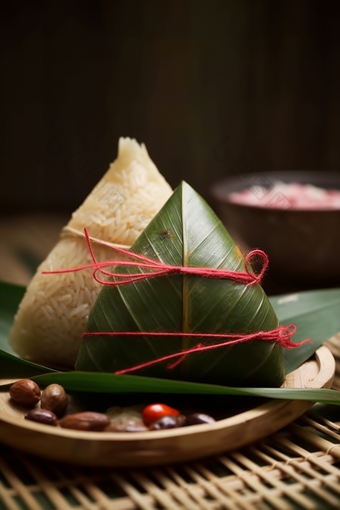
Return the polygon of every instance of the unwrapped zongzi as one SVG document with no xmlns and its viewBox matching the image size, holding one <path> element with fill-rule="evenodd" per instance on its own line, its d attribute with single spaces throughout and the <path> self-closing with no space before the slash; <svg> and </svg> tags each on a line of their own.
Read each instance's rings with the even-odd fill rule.
<svg viewBox="0 0 340 510">
<path fill-rule="evenodd" d="M 171 189 L 150 158 L 144 145 L 140 146 L 136 141 L 128 138 L 121 138 L 119 142 L 118 156 L 104 176 L 80 207 L 74 212 L 60 240 L 36 272 L 19 307 L 10 335 L 10 345 L 21 356 L 30 360 L 57 367 L 73 367 L 82 341 L 81 334 L 85 329 L 89 313 L 97 298 L 101 287 L 92 277 L 91 272 L 71 273 L 46 276 L 41 272 L 60 269 L 88 263 L 91 259 L 83 234 L 83 228 L 88 227 L 92 237 L 109 242 L 127 246 L 131 246 L 148 223 L 159 210 L 171 194 Z M 109 252 L 107 248 L 97 245 L 95 251 L 99 260 L 107 258 Z"/>
</svg>

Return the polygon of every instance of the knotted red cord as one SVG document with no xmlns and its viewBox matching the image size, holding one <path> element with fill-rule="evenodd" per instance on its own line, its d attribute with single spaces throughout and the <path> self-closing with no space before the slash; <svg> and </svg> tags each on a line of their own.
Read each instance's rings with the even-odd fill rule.
<svg viewBox="0 0 340 510">
<path fill-rule="evenodd" d="M 117 252 L 133 258 L 138 259 L 138 261 L 124 260 L 119 260 L 98 262 L 95 257 L 87 230 L 84 228 L 85 237 L 94 263 L 71 269 L 48 271 L 41 272 L 44 274 L 50 274 L 74 272 L 89 268 L 94 268 L 93 273 L 94 279 L 99 283 L 107 285 L 118 286 L 127 284 L 157 276 L 172 274 L 189 274 L 211 278 L 227 279 L 250 286 L 260 283 L 268 265 L 268 256 L 261 250 L 252 250 L 245 258 L 245 272 L 231 271 L 227 270 L 204 267 L 175 266 L 151 259 L 143 255 L 137 254 L 121 248 L 111 246 L 103 241 L 99 244 L 109 247 Z M 154 270 L 155 272 L 131 274 L 125 275 L 104 270 L 104 268 L 113 266 L 132 266 Z M 249 260 L 255 256 L 260 256 L 263 262 L 262 269 L 257 275 L 251 272 L 248 268 Z M 120 279 L 117 281 L 104 281 L 97 277 L 97 270 L 108 276 Z"/>
<path fill-rule="evenodd" d="M 181 358 L 167 368 L 173 368 L 185 358 L 189 354 L 195 352 L 200 352 L 240 343 L 256 340 L 264 341 L 279 342 L 284 348 L 289 349 L 295 348 L 300 346 L 307 342 L 312 342 L 308 338 L 299 343 L 295 343 L 290 340 L 291 336 L 296 332 L 296 326 L 291 325 L 287 327 L 281 326 L 278 328 L 267 332 L 263 331 L 246 335 L 228 334 L 216 333 L 218 334 L 200 333 L 168 332 L 89 332 L 83 333 L 82 337 L 95 336 L 150 336 L 163 337 L 167 336 L 172 337 L 176 336 L 187 337 L 214 338 L 219 339 L 228 337 L 229 341 L 206 346 L 199 344 L 188 350 L 182 351 L 122 370 L 115 372 L 118 375 L 141 369 L 157 363 L 179 357 Z"/>
<path fill-rule="evenodd" d="M 245 272 L 241 272 L 210 268 L 200 267 L 175 266 L 163 263 L 121 248 L 115 247 L 103 241 L 99 243 L 118 252 L 138 260 L 139 261 L 118 260 L 98 262 L 95 257 L 88 232 L 84 229 L 85 237 L 94 263 L 71 269 L 48 271 L 43 271 L 42 274 L 50 274 L 74 272 L 93 267 L 93 278 L 100 284 L 118 286 L 157 276 L 169 274 L 191 274 L 205 277 L 227 279 L 250 286 L 260 282 L 268 265 L 268 256 L 261 250 L 253 250 L 245 257 Z M 223 338 L 229 341 L 216 344 L 205 346 L 200 343 L 193 348 L 166 356 L 135 366 L 115 372 L 115 374 L 123 374 L 141 369 L 157 363 L 175 358 L 180 358 L 167 367 L 171 369 L 182 362 L 187 355 L 194 352 L 200 352 L 254 340 L 278 342 L 286 349 L 296 348 L 311 340 L 307 339 L 299 343 L 295 343 L 290 340 L 291 336 L 296 332 L 296 328 L 293 324 L 287 327 L 282 326 L 270 331 L 262 331 L 246 335 L 215 333 L 217 334 L 203 333 L 170 332 L 86 332 L 81 336 L 126 336 L 193 337 L 218 339 Z M 154 272 L 125 275 L 104 270 L 104 268 L 114 266 L 132 266 L 154 270 Z M 263 261 L 263 267 L 258 275 L 251 273 L 248 267 L 251 257 L 260 255 Z M 121 279 L 117 281 L 104 281 L 97 277 L 97 270 L 105 275 Z"/>
</svg>

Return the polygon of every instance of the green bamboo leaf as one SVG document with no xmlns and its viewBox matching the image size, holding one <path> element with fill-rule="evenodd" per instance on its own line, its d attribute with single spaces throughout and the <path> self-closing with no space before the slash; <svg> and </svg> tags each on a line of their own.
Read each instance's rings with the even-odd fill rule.
<svg viewBox="0 0 340 510">
<path fill-rule="evenodd" d="M 52 383 L 57 383 L 61 385 L 68 391 L 91 393 L 106 393 L 122 395 L 127 394 L 145 394 L 200 395 L 227 395 L 261 397 L 273 399 L 281 399 L 304 400 L 329 404 L 340 405 L 340 393 L 334 390 L 322 389 L 314 389 L 270 388 L 230 387 L 189 382 L 153 378 L 127 375 L 118 375 L 102 373 L 72 372 L 41 375 L 36 376 L 32 378 L 42 387 Z M 0 391 L 8 390 L 9 385 L 0 386 Z"/>
<path fill-rule="evenodd" d="M 292 340 L 297 343 L 307 338 L 313 339 L 313 343 L 307 343 L 298 348 L 290 350 L 284 349 L 284 355 L 285 369 L 286 373 L 292 372 L 308 359 L 322 343 L 340 331 L 340 289 L 330 289 L 326 290 L 308 291 L 297 293 L 278 296 L 269 298 L 276 312 L 281 324 L 288 325 L 293 324 L 297 327 L 297 331 Z"/>
<path fill-rule="evenodd" d="M 246 334 L 262 330 L 269 331 L 278 327 L 278 318 L 260 285 L 247 286 L 233 281 L 207 278 L 191 275 L 168 275 L 144 280 L 119 287 L 104 286 L 89 317 L 88 332 L 118 331 L 156 331 L 169 332 Z M 134 244 L 130 251 L 176 266 L 201 266 L 239 271 L 245 271 L 245 263 L 242 254 L 217 217 L 203 199 L 187 183 L 182 183 Z M 223 384 L 261 386 L 280 386 L 284 379 L 284 371 L 282 349 L 279 344 L 266 342 L 250 342 L 214 350 L 190 354 L 185 360 L 170 371 L 165 361 L 137 371 L 139 375 Z M 114 372 L 156 359 L 195 346 L 200 341 L 195 338 L 129 337 L 112 337 L 101 335 L 85 339 L 76 364 L 76 370 L 87 371 Z M 122 274 L 136 273 L 138 269 L 124 266 L 115 269 Z M 138 268 L 139 273 L 146 272 L 144 268 Z"/>
</svg>

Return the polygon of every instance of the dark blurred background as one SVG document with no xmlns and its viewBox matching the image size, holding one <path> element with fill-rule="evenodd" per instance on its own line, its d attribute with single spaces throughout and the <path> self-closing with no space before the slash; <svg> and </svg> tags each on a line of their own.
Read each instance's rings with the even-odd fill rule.
<svg viewBox="0 0 340 510">
<path fill-rule="evenodd" d="M 55 212 L 64 213 L 66 217 L 80 204 L 116 156 L 118 137 L 127 135 L 145 143 L 153 160 L 174 188 L 183 178 L 210 201 L 209 187 L 213 181 L 231 174 L 286 169 L 340 170 L 340 2 L 303 0 L 175 0 L 162 2 L 155 0 L 77 0 L 25 1 L 17 0 L 1 5 L 1 169 L 0 208 L 4 213 Z"/>
</svg>

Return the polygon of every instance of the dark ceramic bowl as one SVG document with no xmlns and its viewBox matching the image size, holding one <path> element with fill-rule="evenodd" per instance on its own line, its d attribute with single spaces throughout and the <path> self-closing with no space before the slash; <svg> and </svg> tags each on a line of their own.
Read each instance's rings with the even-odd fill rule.
<svg viewBox="0 0 340 510">
<path fill-rule="evenodd" d="M 303 184 L 310 184 L 327 189 L 340 189 L 340 174 L 328 172 L 298 171 L 285 171 L 283 172 L 266 172 L 259 174 L 240 175 L 217 182 L 211 187 L 211 193 L 221 219 L 236 242 L 246 249 L 259 248 L 266 252 L 269 258 L 269 273 L 271 277 L 298 282 L 307 282 L 312 285 L 333 285 L 340 281 L 340 210 L 293 210 L 283 196 L 276 197 L 281 208 L 260 207 L 235 204 L 230 201 L 229 196 L 231 192 L 240 191 L 251 186 L 269 186 L 276 181 L 287 183 L 297 182 Z M 263 193 L 259 192 L 258 200 L 264 199 Z"/>
</svg>

